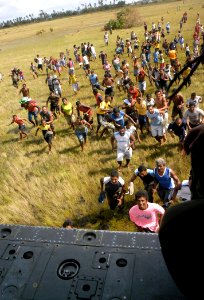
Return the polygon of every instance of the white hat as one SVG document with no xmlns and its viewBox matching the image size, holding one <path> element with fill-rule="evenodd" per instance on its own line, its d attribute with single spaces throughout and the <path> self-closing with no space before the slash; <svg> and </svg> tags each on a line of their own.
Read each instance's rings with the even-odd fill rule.
<svg viewBox="0 0 204 300">
<path fill-rule="evenodd" d="M 57 75 L 54 75 L 53 78 L 56 79 L 57 77 Z"/>
<path fill-rule="evenodd" d="M 126 100 L 125 98 L 124 103 L 130 106 L 131 104 L 131 103 L 127 98 Z"/>
</svg>

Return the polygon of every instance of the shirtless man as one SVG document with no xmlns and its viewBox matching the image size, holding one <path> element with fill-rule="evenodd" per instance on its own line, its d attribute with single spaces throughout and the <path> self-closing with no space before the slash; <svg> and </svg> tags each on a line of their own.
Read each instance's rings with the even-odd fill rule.
<svg viewBox="0 0 204 300">
<path fill-rule="evenodd" d="M 30 97 L 30 91 L 28 87 L 27 87 L 25 83 L 22 85 L 22 87 L 19 92 L 19 96 L 22 92 L 23 97 Z"/>
</svg>

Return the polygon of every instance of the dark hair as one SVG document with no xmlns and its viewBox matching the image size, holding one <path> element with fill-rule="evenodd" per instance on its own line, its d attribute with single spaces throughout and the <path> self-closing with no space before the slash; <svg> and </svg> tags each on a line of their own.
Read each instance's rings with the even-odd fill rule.
<svg viewBox="0 0 204 300">
<path fill-rule="evenodd" d="M 97 88 L 93 88 L 93 93 L 97 93 L 98 92 Z"/>
<path fill-rule="evenodd" d="M 66 228 L 68 226 L 73 226 L 73 221 L 72 223 L 71 219 L 67 218 L 64 222 L 62 226 L 64 228 Z"/>
<path fill-rule="evenodd" d="M 80 105 L 82 103 L 79 101 L 80 100 L 76 101 L 76 105 Z"/>
<path fill-rule="evenodd" d="M 119 177 L 119 174 L 117 170 L 113 169 L 111 172 L 110 177 Z"/>
<path fill-rule="evenodd" d="M 192 101 L 189 102 L 189 107 L 193 107 L 194 106 L 195 107 L 196 106 L 194 102 Z"/>
<path fill-rule="evenodd" d="M 139 190 L 135 195 L 135 200 L 137 200 L 142 197 L 146 198 L 148 202 L 149 199 L 148 194 L 146 190 Z"/>
<path fill-rule="evenodd" d="M 114 107 L 113 109 L 113 113 L 119 113 L 120 111 L 118 107 Z"/>
<path fill-rule="evenodd" d="M 144 165 L 140 165 L 138 168 L 138 172 L 146 171 L 147 169 Z"/>
</svg>

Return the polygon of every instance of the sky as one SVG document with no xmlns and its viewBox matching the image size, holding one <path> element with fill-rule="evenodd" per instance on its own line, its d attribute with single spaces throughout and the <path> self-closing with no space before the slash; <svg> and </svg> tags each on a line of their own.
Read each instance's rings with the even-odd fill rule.
<svg viewBox="0 0 204 300">
<path fill-rule="evenodd" d="M 0 0 L 0 22 L 5 21 L 10 19 L 14 19 L 18 17 L 25 17 L 25 16 L 30 14 L 34 14 L 34 16 L 38 16 L 40 10 L 43 10 L 49 13 L 50 13 L 54 10 L 59 11 L 63 9 L 66 10 L 77 10 L 78 7 L 83 8 L 80 4 L 90 3 L 92 4 L 97 3 L 98 5 L 98 0 L 43 0 Z M 126 0 L 126 3 L 132 3 L 132 0 Z M 104 3 L 110 3 L 110 0 L 106 0 L 108 1 L 104 1 Z"/>
</svg>

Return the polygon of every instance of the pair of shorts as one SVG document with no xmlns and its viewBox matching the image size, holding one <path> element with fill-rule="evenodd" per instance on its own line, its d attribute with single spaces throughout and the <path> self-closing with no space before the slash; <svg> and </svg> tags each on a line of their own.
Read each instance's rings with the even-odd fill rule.
<svg viewBox="0 0 204 300">
<path fill-rule="evenodd" d="M 139 115 L 138 117 L 138 121 L 141 126 L 145 125 L 147 122 L 147 120 L 146 115 Z"/>
<path fill-rule="evenodd" d="M 146 89 L 146 81 L 141 81 L 143 82 L 139 82 L 139 90 L 141 91 L 145 91 Z"/>
<path fill-rule="evenodd" d="M 60 110 L 59 105 L 53 104 L 51 102 L 50 109 L 52 112 L 58 111 L 57 112 L 61 111 Z"/>
<path fill-rule="evenodd" d="M 164 204 L 170 201 L 172 198 L 174 191 L 174 189 L 173 188 L 169 189 L 161 189 L 160 187 L 157 191 L 158 194 L 163 203 Z"/>
<path fill-rule="evenodd" d="M 108 96 L 114 97 L 112 96 L 114 96 L 114 92 L 113 87 L 106 87 L 105 91 L 105 95 Z"/>
<path fill-rule="evenodd" d="M 37 119 L 38 111 L 33 111 L 35 112 L 28 112 L 28 120 L 31 121 L 32 121 L 33 116 L 36 121 Z"/>
<path fill-rule="evenodd" d="M 132 148 L 130 147 L 124 150 L 122 150 L 118 149 L 117 152 L 117 160 L 118 162 L 122 162 L 124 158 L 129 159 L 131 159 L 132 155 Z"/>
<path fill-rule="evenodd" d="M 22 124 L 18 126 L 20 132 L 21 131 L 25 131 L 26 127 L 25 128 L 25 124 Z"/>
<path fill-rule="evenodd" d="M 44 136 L 45 141 L 49 144 L 51 144 L 52 143 L 53 133 L 49 134 L 50 133 L 46 133 Z"/>
<path fill-rule="evenodd" d="M 38 68 L 37 66 L 38 70 L 40 69 L 43 70 L 43 65 L 42 64 L 38 64 Z"/>
<path fill-rule="evenodd" d="M 64 116 L 66 120 L 68 125 L 71 125 L 72 121 L 71 117 L 72 119 L 71 115 L 66 115 Z"/>
<path fill-rule="evenodd" d="M 138 76 L 140 71 L 140 69 L 134 69 L 133 73 L 134 71 L 134 76 Z"/>
<path fill-rule="evenodd" d="M 151 125 L 151 133 L 153 137 L 160 136 L 162 137 L 163 135 L 163 128 L 162 124 L 158 125 L 154 125 L 156 126 Z"/>
<path fill-rule="evenodd" d="M 76 130 L 75 133 L 75 134 L 77 137 L 80 143 L 83 143 L 87 136 L 88 132 L 88 128 L 86 126 L 85 128 L 85 132 L 81 132 Z"/>
</svg>

